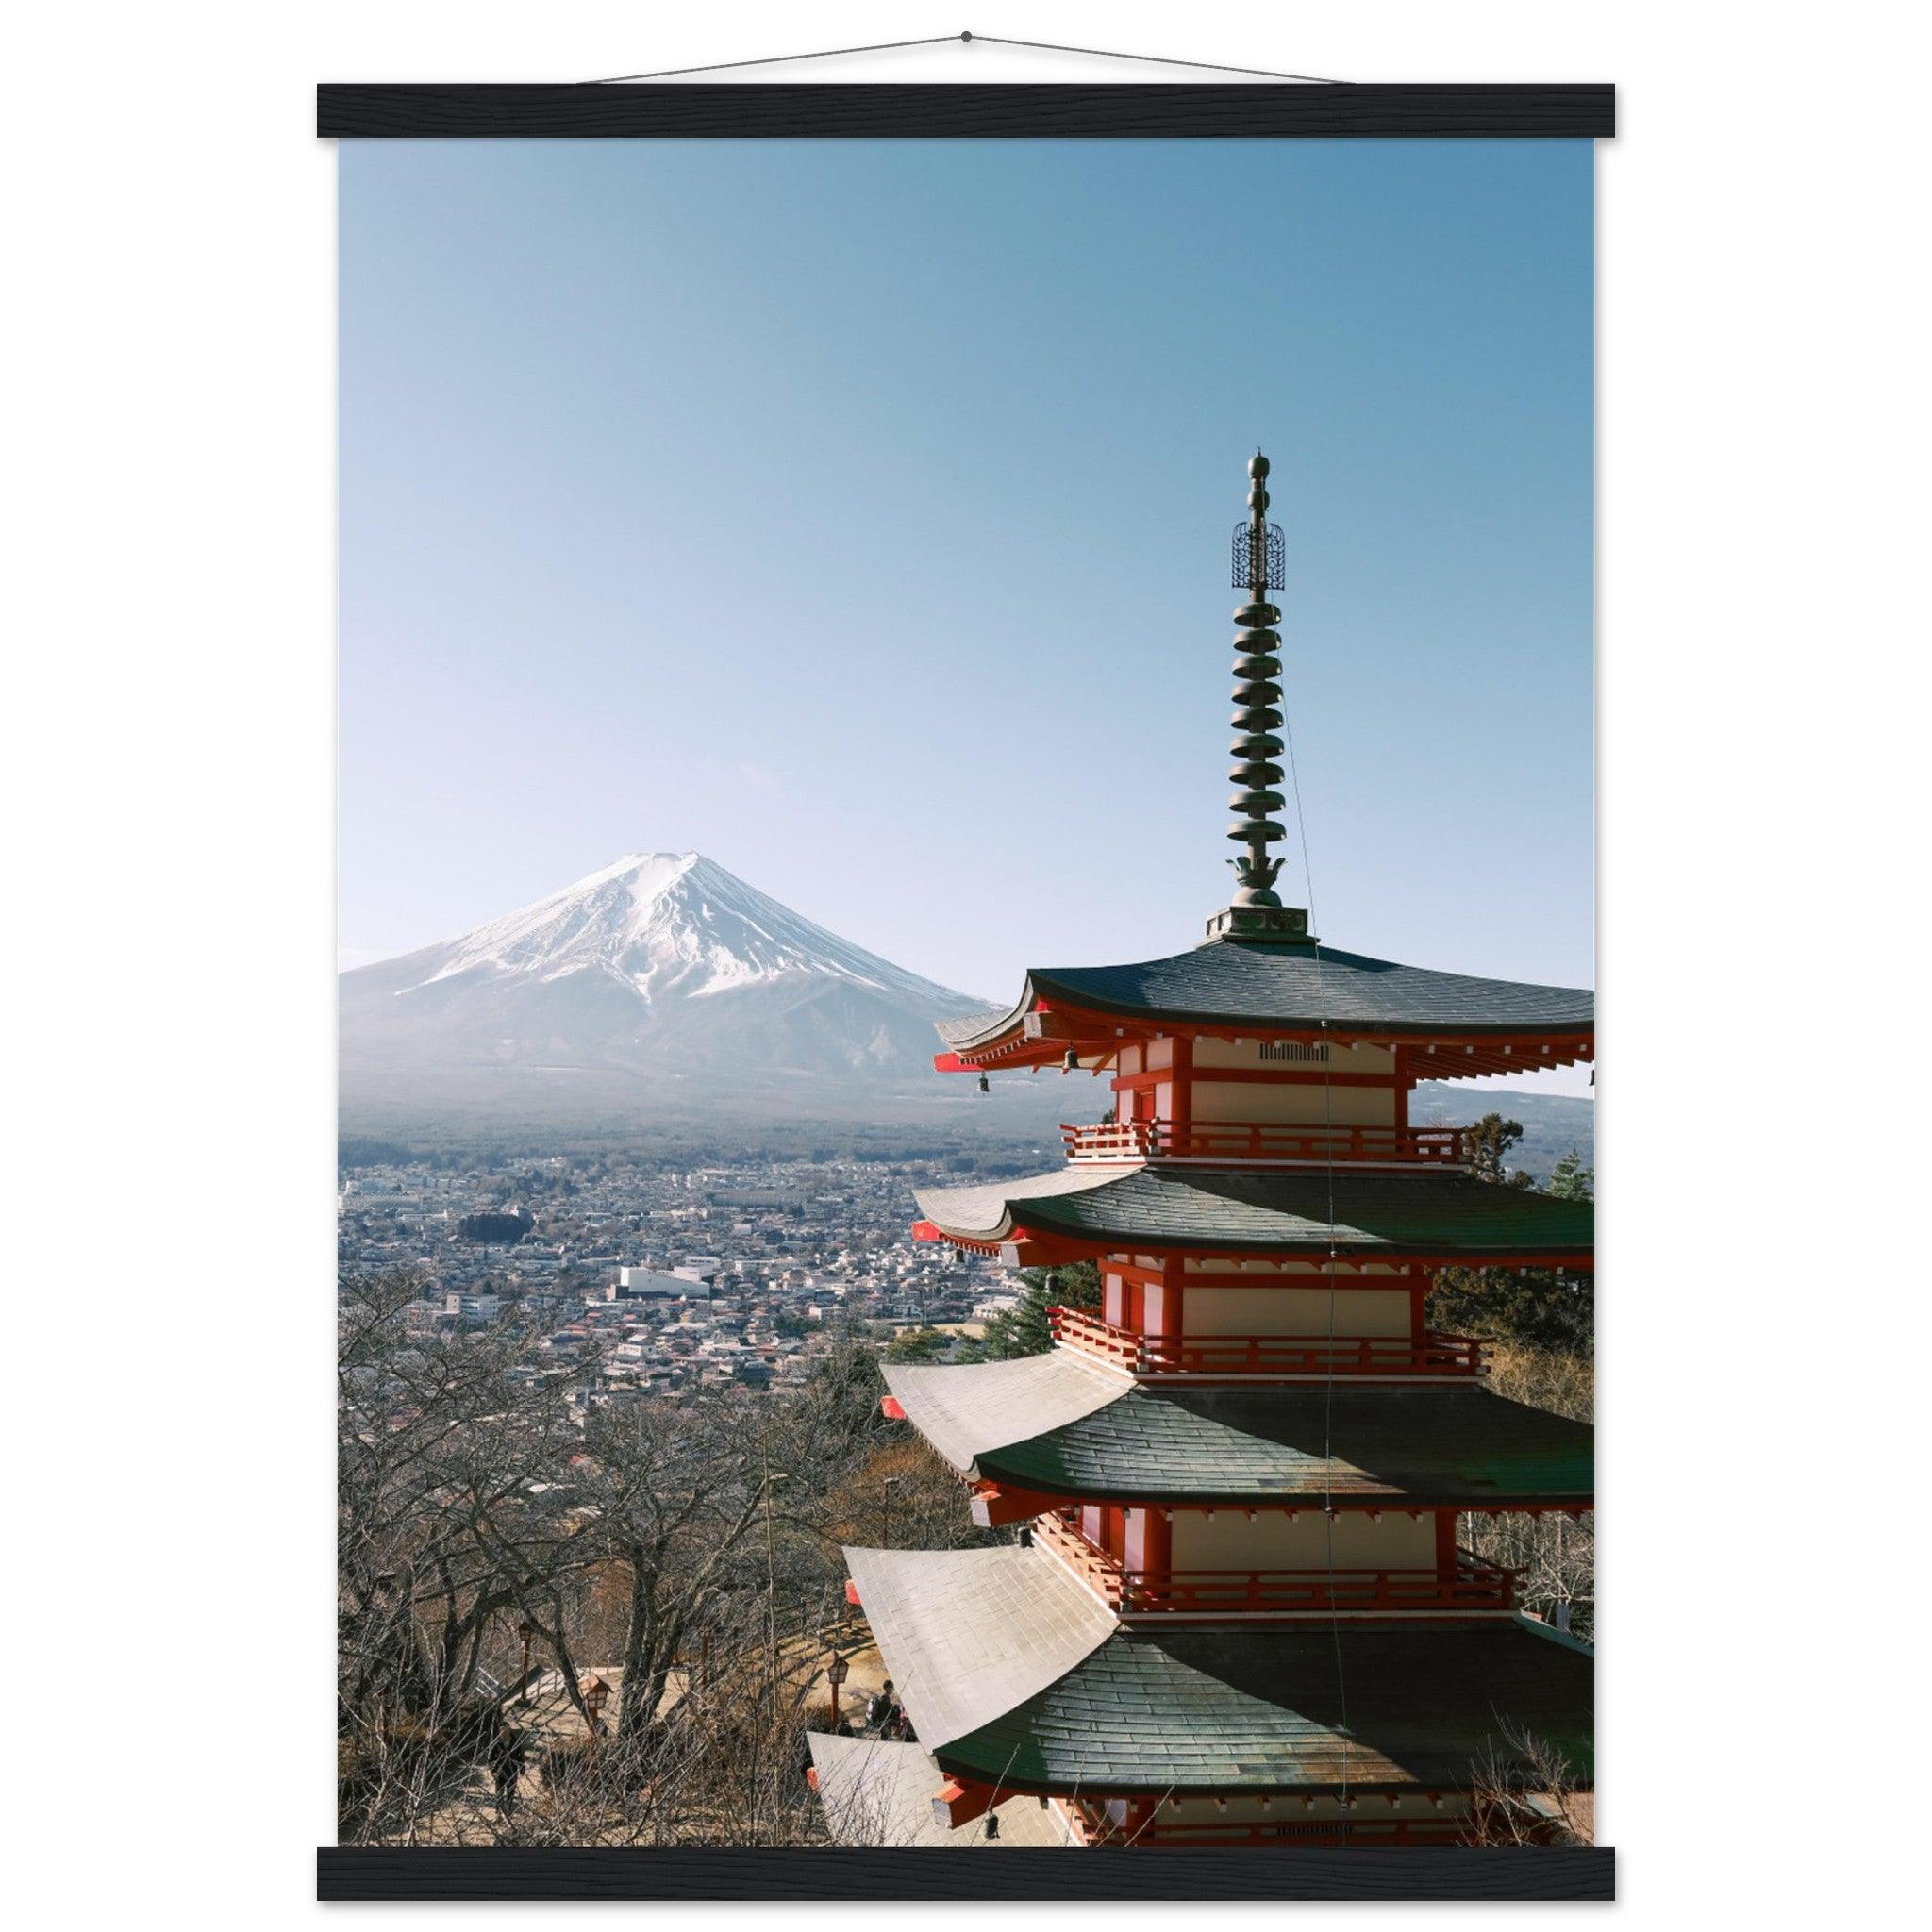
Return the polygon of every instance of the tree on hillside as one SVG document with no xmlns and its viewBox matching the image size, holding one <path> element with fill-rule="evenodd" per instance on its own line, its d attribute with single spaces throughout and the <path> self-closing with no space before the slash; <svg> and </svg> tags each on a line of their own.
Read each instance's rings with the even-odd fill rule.
<svg viewBox="0 0 1932 1932">
<path fill-rule="evenodd" d="M 1485 1181 L 1519 1188 L 1533 1187 L 1533 1176 L 1525 1170 L 1508 1167 L 1507 1156 L 1524 1141 L 1524 1129 L 1521 1124 L 1493 1111 L 1480 1118 L 1468 1131 L 1469 1166 L 1474 1176 Z"/>
<path fill-rule="evenodd" d="M 1593 1408 L 1593 1277 L 1553 1271 L 1443 1269 L 1437 1274 L 1427 1303 L 1430 1325 L 1493 1338 L 1500 1342 L 1491 1359 L 1491 1385 L 1498 1394 L 1578 1420 L 1589 1420 Z M 1587 1639 L 1594 1636 L 1594 1518 L 1506 1513 L 1464 1518 L 1464 1540 L 1477 1555 L 1522 1573 L 1518 1599 L 1525 1608 L 1553 1622 L 1560 1617 L 1572 1633 Z M 1531 1177 L 1509 1168 L 1507 1158 L 1523 1135 L 1520 1125 L 1492 1113 L 1476 1124 L 1474 1172 L 1494 1185 L 1528 1186 Z M 1568 1201 L 1593 1199 L 1593 1173 L 1574 1148 L 1556 1163 L 1544 1192 Z"/>
<path fill-rule="evenodd" d="M 1456 1333 L 1471 1333 L 1568 1353 L 1587 1352 L 1593 1344 L 1593 1293 L 1589 1277 L 1551 1270 L 1443 1268 L 1436 1273 L 1427 1302 L 1429 1325 Z M 1521 1124 L 1491 1112 L 1471 1128 L 1471 1170 L 1478 1179 L 1492 1184 L 1527 1190 L 1535 1185 L 1529 1173 L 1509 1165 L 1508 1157 L 1524 1136 Z M 1560 1199 L 1593 1199 L 1593 1174 L 1574 1148 L 1557 1163 L 1545 1192 Z"/>
<path fill-rule="evenodd" d="M 917 1327 L 904 1330 L 894 1336 L 884 1350 L 884 1359 L 894 1364 L 931 1364 L 946 1353 L 951 1338 L 933 1327 Z"/>
<path fill-rule="evenodd" d="M 1590 1200 L 1594 1199 L 1594 1170 L 1584 1163 L 1579 1150 L 1573 1147 L 1555 1163 L 1545 1191 L 1557 1198 Z"/>
<path fill-rule="evenodd" d="M 839 1532 L 827 1499 L 908 1507 L 941 1477 L 868 1481 L 874 1452 L 887 1443 L 876 1348 L 852 1322 L 798 1389 L 754 1398 L 733 1391 L 699 1391 L 665 1401 L 610 1390 L 594 1349 L 555 1354 L 538 1324 L 522 1316 L 453 1335 L 411 1323 L 421 1281 L 402 1275 L 342 1283 L 340 1323 L 340 1786 L 343 1842 L 804 1842 L 824 1829 L 796 1766 L 808 1693 L 836 1631 L 850 1645 Z M 619 1677 L 615 1705 L 592 1724 L 591 1686 Z"/>
<path fill-rule="evenodd" d="M 741 1604 L 758 1583 L 758 1531 L 781 1487 L 792 1479 L 785 1468 L 794 1445 L 771 1440 L 778 1412 L 758 1398 L 736 1391 L 707 1391 L 680 1403 L 642 1401 L 590 1416 L 568 1487 L 573 1514 L 600 1557 L 621 1580 L 625 1613 L 620 1663 L 624 1672 L 615 1731 L 619 1744 L 637 1752 L 657 1722 L 677 1663 L 715 1624 L 757 1627 Z"/>
<path fill-rule="evenodd" d="M 958 1359 L 974 1361 L 1005 1360 L 1044 1353 L 1053 1345 L 1047 1308 L 1056 1306 L 1085 1310 L 1097 1310 L 1101 1304 L 1100 1274 L 1093 1261 L 1080 1261 L 1047 1271 L 1023 1270 L 1024 1291 L 1017 1307 L 990 1318 L 980 1341 L 961 1343 Z"/>
</svg>

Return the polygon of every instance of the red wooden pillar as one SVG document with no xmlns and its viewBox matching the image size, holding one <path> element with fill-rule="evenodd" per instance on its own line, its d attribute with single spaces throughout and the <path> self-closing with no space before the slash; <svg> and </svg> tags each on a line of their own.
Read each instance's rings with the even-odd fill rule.
<svg viewBox="0 0 1932 1932">
<path fill-rule="evenodd" d="M 1410 1069 L 1410 1049 L 1397 1045 L 1392 1051 L 1394 1070 L 1394 1124 L 1399 1147 L 1409 1127 L 1409 1094 L 1414 1083 Z"/>
<path fill-rule="evenodd" d="M 1411 1342 L 1419 1348 L 1424 1341 L 1427 1331 L 1426 1300 L 1431 1277 L 1425 1273 L 1418 1273 L 1409 1285 L 1410 1311 L 1409 1330 Z"/>
<path fill-rule="evenodd" d="M 1171 1128 L 1174 1144 L 1184 1147 L 1191 1125 L 1191 1089 L 1193 1078 L 1193 1040 L 1191 1035 L 1176 1035 L 1173 1041 L 1171 1070 Z"/>
<path fill-rule="evenodd" d="M 1156 1593 L 1164 1595 L 1169 1586 L 1168 1580 L 1172 1566 L 1172 1523 L 1167 1514 L 1158 1507 L 1148 1507 L 1142 1513 L 1141 1568 L 1149 1574 L 1151 1590 Z"/>
<path fill-rule="evenodd" d="M 1435 1511 L 1435 1543 L 1436 1564 L 1439 1579 L 1446 1582 L 1454 1576 L 1457 1558 L 1457 1512 L 1450 1508 L 1440 1508 Z"/>
</svg>

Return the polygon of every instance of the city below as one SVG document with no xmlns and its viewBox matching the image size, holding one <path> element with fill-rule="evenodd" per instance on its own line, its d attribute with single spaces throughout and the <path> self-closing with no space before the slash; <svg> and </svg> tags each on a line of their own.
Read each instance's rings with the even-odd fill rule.
<svg viewBox="0 0 1932 1932">
<path fill-rule="evenodd" d="M 784 1388 L 802 1380 L 842 1316 L 861 1319 L 882 1341 L 900 1330 L 936 1326 L 965 1334 L 1019 1299 L 1019 1280 L 991 1261 L 910 1238 L 912 1189 L 934 1179 L 931 1164 L 794 1159 L 705 1165 L 685 1171 L 635 1164 L 625 1157 L 556 1156 L 502 1171 L 414 1160 L 345 1170 L 339 1195 L 341 1264 L 351 1275 L 410 1272 L 423 1285 L 408 1320 L 424 1332 L 490 1326 L 512 1310 L 540 1319 L 548 1351 L 603 1357 L 588 1402 L 676 1394 L 714 1387 Z"/>
</svg>

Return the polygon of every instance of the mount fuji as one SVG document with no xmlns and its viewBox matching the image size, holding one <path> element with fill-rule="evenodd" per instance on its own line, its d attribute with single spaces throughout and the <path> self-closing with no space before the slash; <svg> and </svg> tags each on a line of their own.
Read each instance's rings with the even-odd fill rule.
<svg viewBox="0 0 1932 1932">
<path fill-rule="evenodd" d="M 344 1117 L 508 1110 L 548 1118 L 669 1111 L 688 1117 L 751 1105 L 795 1118 L 866 1116 L 895 1092 L 928 1108 L 947 1105 L 966 1084 L 933 1074 L 934 1021 L 991 1007 L 908 972 L 806 919 L 699 854 L 633 854 L 558 892 L 458 937 L 341 974 L 340 981 L 341 1101 Z"/>
</svg>

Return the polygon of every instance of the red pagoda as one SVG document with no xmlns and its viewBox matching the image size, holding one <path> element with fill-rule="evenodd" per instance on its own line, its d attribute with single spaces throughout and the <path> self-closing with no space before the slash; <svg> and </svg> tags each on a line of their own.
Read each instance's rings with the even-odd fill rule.
<svg viewBox="0 0 1932 1932">
<path fill-rule="evenodd" d="M 1511 1733 L 1541 1739 L 1590 1778 L 1592 1663 L 1589 1647 L 1517 1609 L 1513 1575 L 1460 1547 L 1457 1520 L 1474 1513 L 1586 1511 L 1593 1501 L 1591 1427 L 1490 1391 L 1481 1341 L 1429 1328 L 1425 1302 L 1437 1268 L 1591 1268 L 1592 1207 L 1478 1178 L 1465 1130 L 1410 1124 L 1416 1083 L 1577 1064 L 1594 1054 L 1591 992 L 1442 974 L 1335 950 L 1276 891 L 1284 778 L 1278 621 L 1283 556 L 1258 453 L 1235 543 L 1234 824 L 1238 890 L 1193 950 L 1135 965 L 1031 972 L 1012 1008 L 943 1025 L 940 1070 L 974 1075 L 1047 1066 L 1109 1074 L 1116 1106 L 1105 1124 L 1065 1128 L 1066 1165 L 1036 1178 L 921 1192 L 915 1234 L 1024 1267 L 1094 1261 L 1104 1294 L 1098 1312 L 1056 1311 L 1049 1353 L 974 1366 L 888 1367 L 888 1414 L 907 1420 L 964 1479 L 975 1523 L 1013 1528 L 1010 1544 L 952 1552 L 849 1549 L 849 1593 L 863 1608 L 924 1757 L 908 1785 L 905 1743 L 891 1745 L 895 1790 L 924 1790 L 935 1842 L 963 1840 L 1028 1797 L 1051 1836 L 1084 1844 L 1448 1843 L 1469 1838 L 1476 1765 Z"/>
</svg>

